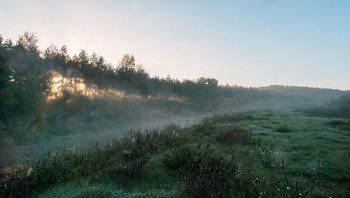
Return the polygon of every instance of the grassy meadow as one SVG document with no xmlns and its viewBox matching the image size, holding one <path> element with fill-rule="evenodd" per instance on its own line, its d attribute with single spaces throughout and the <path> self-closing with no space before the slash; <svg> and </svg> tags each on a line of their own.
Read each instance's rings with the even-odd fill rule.
<svg viewBox="0 0 350 198">
<path fill-rule="evenodd" d="M 350 197 L 350 139 L 349 120 L 294 111 L 273 111 L 267 110 L 241 113 L 229 113 L 210 116 L 197 123 L 183 127 L 171 124 L 161 128 L 128 131 L 123 137 L 113 139 L 103 144 L 99 143 L 77 147 L 59 147 L 43 153 L 29 154 L 20 163 L 1 169 L 1 179 L 0 197 L 138 197 Z"/>
</svg>

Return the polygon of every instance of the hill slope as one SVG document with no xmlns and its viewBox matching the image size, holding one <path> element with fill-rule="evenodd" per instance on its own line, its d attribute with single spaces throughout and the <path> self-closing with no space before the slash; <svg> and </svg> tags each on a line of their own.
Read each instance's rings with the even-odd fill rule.
<svg viewBox="0 0 350 198">
<path fill-rule="evenodd" d="M 103 146 L 96 144 L 89 149 L 83 148 L 59 148 L 41 156 L 32 156 L 22 165 L 13 166 L 12 170 L 17 170 L 15 175 L 8 174 L 6 178 L 10 178 L 7 184 L 18 190 L 12 193 L 29 193 L 38 197 L 96 197 L 96 195 L 105 197 L 181 197 L 185 195 L 192 197 L 231 197 L 253 197 L 262 193 L 267 197 L 348 197 L 350 193 L 349 189 L 350 183 L 350 157 L 348 152 L 350 143 L 350 127 L 344 128 L 337 123 L 350 126 L 349 120 L 313 115 L 290 111 L 257 111 L 251 112 L 215 115 L 204 119 L 199 123 L 186 127 L 181 127 L 170 125 L 162 129 L 156 129 L 146 130 L 142 133 L 136 130 L 126 134 L 122 139 L 116 139 Z M 2 187 L 0 192 L 5 193 L 10 192 Z M 9 173 L 2 169 L 2 174 Z M 20 187 L 23 183 L 27 188 Z"/>
</svg>

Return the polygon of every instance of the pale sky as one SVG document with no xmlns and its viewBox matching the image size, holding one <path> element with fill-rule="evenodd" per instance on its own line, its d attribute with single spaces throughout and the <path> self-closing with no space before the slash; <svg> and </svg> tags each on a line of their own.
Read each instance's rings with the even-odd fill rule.
<svg viewBox="0 0 350 198">
<path fill-rule="evenodd" d="M 202 76 L 215 78 L 222 84 L 259 87 L 276 84 L 345 89 L 350 90 L 350 0 L 234 0 L 230 1 L 188 0 L 99 0 L 93 1 L 57 0 L 0 0 L 0 33 L 6 39 L 11 38 L 14 42 L 26 31 L 33 32 L 39 39 L 39 46 L 42 51 L 52 43 L 60 47 L 65 44 L 70 55 L 76 54 L 84 48 L 90 55 L 94 52 L 103 56 L 110 63 L 116 66 L 124 53 L 134 54 L 137 63 L 142 63 L 151 76 L 157 75 L 161 77 L 171 76 L 180 79 L 196 79 Z"/>
</svg>

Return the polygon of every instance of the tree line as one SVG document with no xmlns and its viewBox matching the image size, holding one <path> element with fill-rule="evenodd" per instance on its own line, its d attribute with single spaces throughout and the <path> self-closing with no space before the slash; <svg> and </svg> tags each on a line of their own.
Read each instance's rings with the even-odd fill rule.
<svg viewBox="0 0 350 198">
<path fill-rule="evenodd" d="M 98 56 L 94 52 L 90 57 L 84 49 L 77 55 L 70 57 L 67 52 L 67 47 L 64 46 L 59 49 L 54 45 L 50 45 L 44 52 L 40 51 L 37 44 L 38 39 L 34 34 L 25 32 L 14 45 L 10 39 L 0 43 L 1 56 L 9 61 L 6 64 L 17 76 L 3 74 L 8 76 L 12 76 L 13 81 L 18 81 L 20 77 L 43 77 L 51 73 L 49 71 L 55 71 L 65 77 L 82 77 L 87 85 L 96 87 L 100 89 L 116 89 L 139 94 L 144 97 L 166 94 L 185 98 L 188 102 L 203 103 L 209 102 L 214 98 L 221 98 L 222 96 L 219 91 L 218 82 L 216 79 L 202 77 L 197 80 L 185 80 L 181 82 L 177 79 L 152 77 L 146 72 L 141 64 L 136 64 L 134 55 L 125 54 L 119 63 L 116 67 L 106 62 L 103 56 Z"/>
</svg>

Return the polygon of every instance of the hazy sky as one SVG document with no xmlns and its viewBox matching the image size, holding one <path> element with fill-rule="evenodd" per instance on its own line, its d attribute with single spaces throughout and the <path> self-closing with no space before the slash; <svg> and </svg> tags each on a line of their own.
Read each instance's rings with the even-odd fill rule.
<svg viewBox="0 0 350 198">
<path fill-rule="evenodd" d="M 114 65 L 118 63 L 124 53 L 134 54 L 137 63 L 142 63 L 151 76 L 157 75 L 163 77 L 168 75 L 180 79 L 196 79 L 202 76 L 216 78 L 220 84 L 226 84 L 246 86 L 264 86 L 274 84 L 350 89 L 350 0 L 251 0 L 213 1 L 201 0 L 157 0 L 100 0 L 96 1 L 52 0 L 33 1 L 29 0 L 0 0 L 0 33 L 5 39 L 10 38 L 15 42 L 24 31 L 33 32 L 40 39 L 39 45 L 42 50 L 52 43 L 58 46 L 67 45 L 69 54 L 73 55 L 84 48 L 90 55 L 94 52 L 104 56 L 106 60 Z"/>
</svg>

